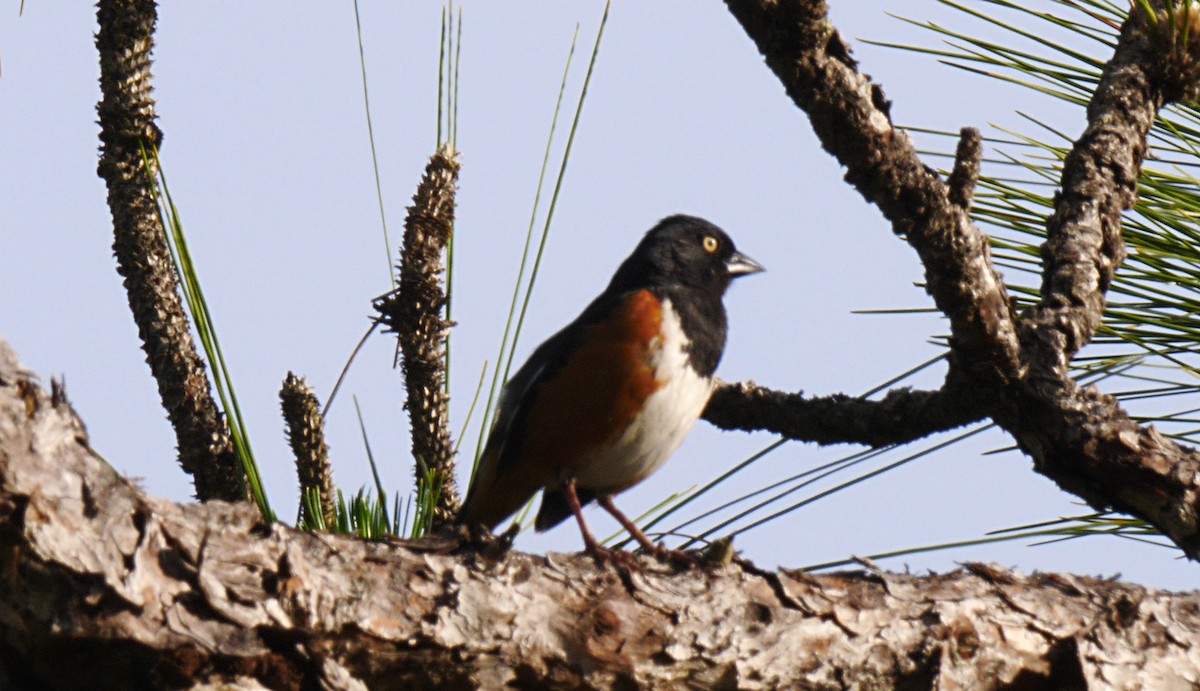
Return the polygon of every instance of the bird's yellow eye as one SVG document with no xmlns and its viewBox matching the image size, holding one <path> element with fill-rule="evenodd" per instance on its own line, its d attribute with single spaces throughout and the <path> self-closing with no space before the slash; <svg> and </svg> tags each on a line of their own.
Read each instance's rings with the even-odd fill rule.
<svg viewBox="0 0 1200 691">
<path fill-rule="evenodd" d="M 716 252 L 719 244 L 718 240 L 714 236 L 708 235 L 703 238 L 702 245 L 705 251 L 711 254 Z"/>
</svg>

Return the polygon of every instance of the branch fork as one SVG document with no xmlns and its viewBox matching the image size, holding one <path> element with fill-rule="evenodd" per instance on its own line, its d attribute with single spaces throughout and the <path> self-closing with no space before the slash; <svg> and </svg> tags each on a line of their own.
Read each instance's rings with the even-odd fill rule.
<svg viewBox="0 0 1200 691">
<path fill-rule="evenodd" d="M 1088 124 L 1065 161 L 1055 208 L 1048 221 L 1040 302 L 1019 315 L 991 258 L 987 237 L 967 216 L 979 172 L 981 144 L 977 130 L 963 129 L 953 171 L 946 182 L 921 163 L 907 134 L 891 125 L 882 89 L 859 71 L 820 0 L 726 0 L 727 5 L 757 46 L 795 104 L 805 111 L 825 149 L 847 168 L 846 180 L 875 205 L 917 252 L 925 268 L 927 290 L 951 324 L 949 375 L 940 391 L 894 391 L 878 402 L 839 396 L 811 399 L 745 385 L 724 385 L 715 394 L 704 416 L 718 426 L 734 429 L 766 429 L 797 439 L 819 442 L 897 443 L 989 417 L 1006 430 L 1034 461 L 1035 469 L 1098 509 L 1117 509 L 1151 522 L 1194 560 L 1200 557 L 1200 455 L 1131 420 L 1114 399 L 1093 388 L 1081 388 L 1070 378 L 1069 361 L 1090 341 L 1102 318 L 1107 290 L 1125 256 L 1120 214 L 1133 204 L 1148 134 L 1158 110 L 1170 100 L 1194 96 L 1200 89 L 1200 13 L 1192 3 L 1179 3 L 1174 17 L 1164 9 L 1149 17 L 1135 4 L 1088 108 Z M 878 420 L 894 421 L 889 434 L 879 434 Z"/>
</svg>

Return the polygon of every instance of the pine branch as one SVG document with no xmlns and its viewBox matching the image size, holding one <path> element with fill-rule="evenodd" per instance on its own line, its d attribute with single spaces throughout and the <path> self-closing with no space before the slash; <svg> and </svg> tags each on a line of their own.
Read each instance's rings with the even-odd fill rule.
<svg viewBox="0 0 1200 691">
<path fill-rule="evenodd" d="M 1071 381 L 1066 365 L 1097 329 L 1104 305 L 1104 295 L 1124 255 L 1119 214 L 1133 202 L 1148 131 L 1159 108 L 1171 99 L 1196 94 L 1197 30 L 1191 3 L 1182 3 L 1178 21 L 1151 22 L 1136 9 L 1126 23 L 1088 108 L 1089 126 L 1068 155 L 1045 246 L 1042 303 L 1019 318 L 992 260 L 987 238 L 968 218 L 962 180 L 969 180 L 973 148 L 966 134 L 952 187 L 921 163 L 907 134 L 892 125 L 882 88 L 858 71 L 847 44 L 826 17 L 827 6 L 818 0 L 727 0 L 727 5 L 756 44 L 794 102 L 806 112 L 823 146 L 847 168 L 846 179 L 904 235 L 925 266 L 927 290 L 951 324 L 950 373 L 943 391 L 964 391 L 972 399 L 971 410 L 982 410 L 1015 438 L 1039 471 L 1098 509 L 1114 508 L 1149 521 L 1192 558 L 1200 558 L 1200 455 L 1131 420 L 1112 397 Z"/>
<path fill-rule="evenodd" d="M 962 390 L 923 391 L 907 389 L 892 390 L 879 402 L 840 394 L 818 397 L 805 397 L 802 392 L 794 393 L 776 391 L 750 383 L 722 383 L 714 392 L 704 413 L 704 419 L 723 430 L 765 430 L 796 440 L 822 444 L 853 443 L 876 447 L 910 442 L 926 436 L 972 423 L 985 417 L 986 413 L 977 398 Z"/>
<path fill-rule="evenodd" d="M 324 422 L 315 393 L 304 379 L 289 372 L 280 391 L 282 413 L 285 421 L 287 436 L 295 458 L 300 491 L 301 525 L 311 525 L 311 517 L 306 516 L 308 509 L 307 496 L 315 491 L 319 498 L 321 519 L 327 527 L 334 525 L 336 513 L 335 491 L 329 454 L 324 435 Z"/>
<path fill-rule="evenodd" d="M 1081 688 L 1095 681 L 1135 680 L 1154 688 L 1187 688 L 1200 683 L 1194 652 L 1200 648 L 1200 594 L 1163 592 L 1114 581 L 1058 574 L 1026 576 L 979 563 L 942 576 L 884 573 L 863 559 L 867 571 L 816 576 L 790 570 L 764 571 L 743 560 L 680 572 L 642 556 L 640 570 L 622 577 L 584 555 L 534 556 L 511 552 L 496 562 L 479 553 L 453 554 L 455 541 L 431 539 L 382 543 L 266 525 L 248 504 L 181 505 L 148 497 L 91 452 L 83 425 L 62 397 L 39 388 L 0 338 L 0 537 L 4 584 L 0 593 L 0 685 L 9 688 L 436 688 L 772 688 L 987 688 L 994 687 Z"/>
<path fill-rule="evenodd" d="M 444 144 L 432 157 L 419 184 L 406 218 L 404 239 L 400 256 L 398 289 L 374 302 L 381 321 L 398 336 L 407 393 L 406 405 L 410 418 L 418 495 L 422 497 L 436 496 L 432 527 L 452 519 L 459 507 L 454 470 L 453 446 L 449 429 L 448 396 L 445 385 L 445 348 L 451 324 L 442 317 L 446 296 L 443 281 L 443 254 L 453 230 L 456 188 L 459 165 L 456 151 Z"/>
<path fill-rule="evenodd" d="M 152 188 L 152 175 L 143 153 L 159 146 L 163 135 L 155 122 L 155 105 L 152 96 L 151 55 L 157 8 L 153 0 L 101 0 L 98 5 L 99 30 L 95 38 L 100 60 L 102 98 L 97 108 L 102 146 L 98 173 L 106 182 L 115 236 L 113 249 L 146 357 L 168 416 L 175 429 L 181 467 L 193 477 L 197 498 L 203 501 L 214 499 L 237 501 L 247 498 L 243 468 L 235 452 L 228 427 L 213 399 L 204 364 L 192 339 Z"/>
</svg>

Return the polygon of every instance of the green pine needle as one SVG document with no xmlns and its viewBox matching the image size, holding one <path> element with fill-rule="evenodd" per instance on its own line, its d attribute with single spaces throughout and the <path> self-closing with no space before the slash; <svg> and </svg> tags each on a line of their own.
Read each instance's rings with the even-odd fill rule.
<svg viewBox="0 0 1200 691">
<path fill-rule="evenodd" d="M 190 253 L 181 217 L 171 194 L 157 148 L 153 146 L 148 152 L 143 146 L 142 153 L 144 169 L 149 179 L 160 221 L 166 231 L 168 249 L 174 269 L 178 277 L 186 308 L 211 369 L 211 379 L 226 419 L 234 449 L 241 462 L 249 490 L 265 522 L 274 522 L 276 516 L 270 506 L 250 442 L 231 374 L 219 342 L 215 323 L 202 290 L 197 267 Z"/>
</svg>

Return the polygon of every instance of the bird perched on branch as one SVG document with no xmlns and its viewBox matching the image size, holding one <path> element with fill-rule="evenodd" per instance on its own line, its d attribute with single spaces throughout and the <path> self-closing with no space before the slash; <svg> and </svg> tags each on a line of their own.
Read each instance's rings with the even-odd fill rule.
<svg viewBox="0 0 1200 691">
<path fill-rule="evenodd" d="M 713 377 L 726 342 L 727 320 L 722 298 L 733 278 L 762 271 L 761 264 L 738 252 L 729 236 L 714 224 L 694 216 L 674 215 L 656 224 L 617 270 L 607 287 L 574 321 L 540 345 L 505 386 L 492 429 L 458 522 L 493 529 L 541 490 L 542 499 L 535 526 L 541 532 L 574 515 L 579 524 L 587 552 L 600 559 L 618 556 L 595 540 L 582 515 L 582 506 L 594 500 L 615 517 L 646 550 L 659 556 L 665 553 L 613 505 L 611 497 L 646 479 L 676 450 L 701 414 L 713 390 Z"/>
</svg>

